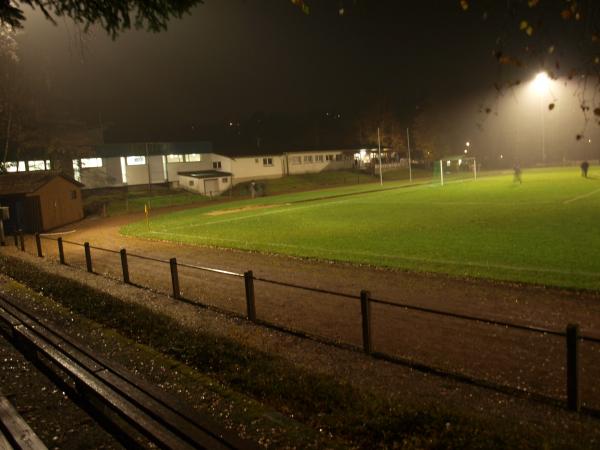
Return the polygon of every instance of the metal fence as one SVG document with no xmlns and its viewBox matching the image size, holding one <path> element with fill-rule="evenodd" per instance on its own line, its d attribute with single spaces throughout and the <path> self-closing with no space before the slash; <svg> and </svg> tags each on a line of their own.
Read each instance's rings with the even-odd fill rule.
<svg viewBox="0 0 600 450">
<path fill-rule="evenodd" d="M 340 347 L 363 351 L 373 357 L 409 366 L 422 371 L 448 377 L 471 384 L 514 395 L 523 395 L 540 401 L 566 405 L 571 410 L 600 416 L 598 405 L 582 404 L 582 372 L 594 378 L 600 359 L 600 338 L 581 334 L 578 324 L 568 324 L 565 331 L 541 327 L 525 325 L 375 298 L 366 290 L 351 294 L 256 276 L 249 270 L 242 273 L 180 262 L 176 258 L 164 259 L 127 252 L 125 248 L 115 250 L 92 246 L 89 242 L 82 243 L 35 234 L 35 244 L 38 257 L 44 257 L 42 241 L 56 242 L 56 252 L 60 263 L 84 268 L 91 273 L 99 273 L 92 258 L 92 251 L 103 252 L 113 257 L 102 261 L 104 275 L 144 288 L 148 288 L 171 295 L 175 299 L 207 307 L 220 312 L 246 318 L 254 323 Z M 473 324 L 476 328 L 470 337 L 475 341 L 482 360 L 486 357 L 494 358 L 514 371 L 520 371 L 521 362 L 509 355 L 483 355 L 481 349 L 483 336 L 491 342 L 503 338 L 497 331 L 518 333 L 511 346 L 515 347 L 543 338 L 548 355 L 542 356 L 544 363 L 536 365 L 533 376 L 551 378 L 553 387 L 542 394 L 520 384 L 518 375 L 517 382 L 506 381 L 500 382 L 434 365 L 417 362 L 418 354 L 407 357 L 398 356 L 387 350 L 395 345 L 382 338 L 376 346 L 373 337 L 386 331 L 374 328 L 374 315 L 409 314 L 432 317 L 442 326 L 446 321 L 458 321 Z M 276 323 L 266 310 L 257 315 L 256 283 L 302 291 L 311 295 L 321 295 L 337 299 L 339 310 L 349 305 L 360 308 L 359 319 L 346 326 L 358 334 L 360 344 L 320 335 L 308 330 Z M 209 286 L 215 285 L 214 280 L 199 280 L 199 272 L 228 280 L 230 302 L 224 307 L 199 298 L 203 289 L 182 292 L 181 273 L 188 278 Z M 406 331 L 401 337 L 406 347 L 419 348 L 418 340 L 419 333 L 430 332 L 416 329 Z M 581 344 L 595 347 L 586 361 L 586 367 L 582 367 Z M 64 248 L 65 244 L 84 249 L 71 255 L 71 260 L 67 263 Z M 26 246 L 23 233 L 14 236 L 16 246 L 25 252 Z M 152 273 L 151 281 L 143 285 L 136 283 L 142 273 Z M 600 397 L 594 385 L 585 392 L 590 397 Z M 137 276 L 132 276 L 132 261 L 137 261 Z M 441 350 L 420 348 L 421 352 L 440 353 Z M 556 383 L 563 373 L 563 388 L 558 387 Z M 163 288 L 166 283 L 170 285 L 167 293 Z M 495 327 L 492 333 L 489 327 Z"/>
</svg>

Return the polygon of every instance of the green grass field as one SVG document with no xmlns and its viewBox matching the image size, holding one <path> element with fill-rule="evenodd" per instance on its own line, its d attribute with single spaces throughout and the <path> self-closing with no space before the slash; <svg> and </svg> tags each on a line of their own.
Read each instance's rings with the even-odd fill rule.
<svg viewBox="0 0 600 450">
<path fill-rule="evenodd" d="M 589 180 L 582 178 L 577 167 L 552 169 L 524 170 L 523 184 L 514 184 L 510 173 L 483 177 L 476 181 L 450 183 L 443 187 L 428 184 L 400 188 L 404 182 L 387 183 L 384 188 L 398 188 L 379 192 L 367 192 L 378 188 L 377 184 L 362 185 L 234 202 L 187 210 L 151 219 L 150 230 L 141 222 L 124 227 L 122 232 L 147 238 L 286 254 L 305 257 L 361 263 L 420 271 L 440 272 L 455 275 L 537 283 L 547 285 L 600 290 L 600 179 L 598 167 L 591 167 Z"/>
</svg>

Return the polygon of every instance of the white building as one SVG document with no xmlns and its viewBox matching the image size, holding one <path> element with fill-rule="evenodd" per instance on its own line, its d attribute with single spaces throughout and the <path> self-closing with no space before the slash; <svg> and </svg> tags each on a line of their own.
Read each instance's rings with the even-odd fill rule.
<svg viewBox="0 0 600 450">
<path fill-rule="evenodd" d="M 206 171 L 201 171 L 179 172 L 178 177 L 178 184 L 180 188 L 211 197 L 219 195 L 228 190 L 231 186 L 231 173 L 222 171 L 212 170 L 208 170 Z"/>
<path fill-rule="evenodd" d="M 245 151 L 214 151 L 211 143 L 201 141 L 177 143 L 134 143 L 104 144 L 95 146 L 94 150 L 86 152 L 91 155 L 73 160 L 73 177 L 84 184 L 86 189 L 157 184 L 167 184 L 199 192 L 208 195 L 211 191 L 215 196 L 236 184 L 253 180 L 261 180 L 299 174 L 314 173 L 330 170 L 338 170 L 349 169 L 360 166 L 356 151 L 352 149 L 336 150 L 306 150 L 249 154 Z M 15 161 L 7 164 L 9 171 L 50 170 L 51 161 L 41 160 Z"/>
</svg>

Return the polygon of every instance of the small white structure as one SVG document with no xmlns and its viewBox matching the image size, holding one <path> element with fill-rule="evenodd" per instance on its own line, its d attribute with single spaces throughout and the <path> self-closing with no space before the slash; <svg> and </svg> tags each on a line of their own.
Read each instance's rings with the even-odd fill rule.
<svg viewBox="0 0 600 450">
<path fill-rule="evenodd" d="M 214 170 L 207 170 L 205 171 L 198 171 L 180 172 L 178 175 L 179 183 L 179 187 L 189 191 L 212 197 L 219 195 L 231 187 L 231 181 L 232 173 Z"/>
</svg>

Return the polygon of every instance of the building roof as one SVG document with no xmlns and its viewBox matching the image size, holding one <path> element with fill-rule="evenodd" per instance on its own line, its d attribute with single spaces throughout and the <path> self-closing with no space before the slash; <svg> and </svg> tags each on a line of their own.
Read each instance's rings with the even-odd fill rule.
<svg viewBox="0 0 600 450">
<path fill-rule="evenodd" d="M 102 144 L 95 147 L 96 156 L 101 157 L 145 156 L 146 154 L 151 155 L 189 154 L 212 153 L 212 143 L 205 141 L 196 141 L 194 142 L 162 142 L 146 143 L 142 142 L 134 143 L 120 143 Z"/>
<path fill-rule="evenodd" d="M 213 170 L 209 170 L 205 171 L 196 171 L 178 172 L 178 175 L 195 178 L 210 178 L 227 176 L 231 176 L 232 174 L 228 172 L 219 171 Z"/>
<path fill-rule="evenodd" d="M 35 171 L 29 172 L 8 173 L 0 175 L 0 195 L 13 195 L 33 193 L 38 190 L 56 177 L 61 177 L 79 187 L 83 187 L 84 185 L 65 174 L 58 171 Z"/>
</svg>

